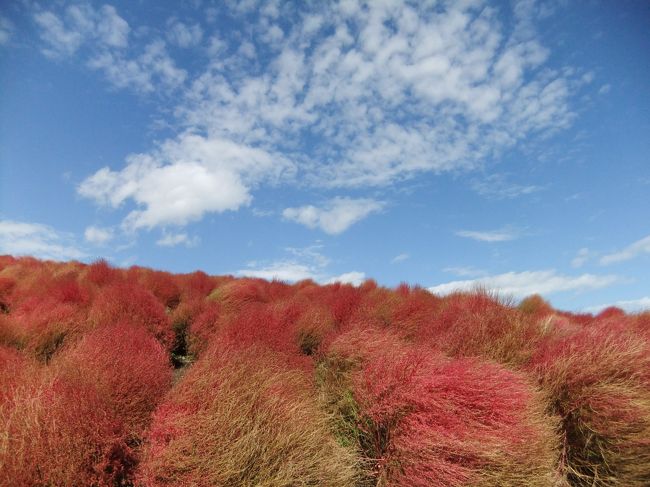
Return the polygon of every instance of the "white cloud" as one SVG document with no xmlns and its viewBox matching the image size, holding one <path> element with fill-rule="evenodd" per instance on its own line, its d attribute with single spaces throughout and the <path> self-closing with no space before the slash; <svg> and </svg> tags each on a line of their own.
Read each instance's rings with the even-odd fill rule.
<svg viewBox="0 0 650 487">
<path fill-rule="evenodd" d="M 487 273 L 483 270 L 479 269 L 469 266 L 459 266 L 455 267 L 447 267 L 442 270 L 445 272 L 450 273 L 460 277 L 476 277 L 483 276 Z"/>
<path fill-rule="evenodd" d="M 201 42 L 203 35 L 203 31 L 198 24 L 188 25 L 179 21 L 173 21 L 167 33 L 167 37 L 170 42 L 171 43 L 183 48 L 193 47 L 197 45 Z"/>
<path fill-rule="evenodd" d="M 496 291 L 504 295 L 511 295 L 518 298 L 522 298 L 534 294 L 548 295 L 561 292 L 574 291 L 581 291 L 606 287 L 619 281 L 619 277 L 612 275 L 602 275 L 584 274 L 577 276 L 570 276 L 559 274 L 554 270 L 511 272 L 469 280 L 455 281 L 434 286 L 428 288 L 432 293 L 444 295 L 459 291 L 470 291 L 479 287 L 492 291 Z"/>
<path fill-rule="evenodd" d="M 72 4 L 61 12 L 41 11 L 34 15 L 34 19 L 40 30 L 40 37 L 44 43 L 43 54 L 51 58 L 68 58 L 79 52 L 83 53 L 87 67 L 102 72 L 108 81 L 116 87 L 122 89 L 126 88 L 145 93 L 150 93 L 157 89 L 169 91 L 178 88 L 186 80 L 187 72 L 177 67 L 174 61 L 167 52 L 165 44 L 162 40 L 156 38 L 135 49 L 126 49 L 129 45 L 130 26 L 117 12 L 115 8 L 107 4 L 97 10 L 88 4 Z M 196 37 L 199 33 L 193 27 L 188 29 L 189 35 Z M 169 32 L 178 34 L 177 30 L 173 28 Z"/>
<path fill-rule="evenodd" d="M 351 284 L 355 286 L 361 285 L 366 279 L 365 273 L 356 271 L 346 273 L 327 279 L 323 284 L 330 284 L 339 282 L 346 284 Z"/>
<path fill-rule="evenodd" d="M 90 226 L 85 229 L 84 236 L 85 240 L 90 243 L 98 245 L 102 245 L 106 243 L 111 240 L 114 236 L 112 228 L 105 228 L 94 226 Z"/>
<path fill-rule="evenodd" d="M 221 54 L 193 84 L 186 102 L 177 110 L 185 124 L 207 132 L 255 144 L 272 145 L 303 154 L 301 168 L 311 183 L 334 187 L 348 187 L 389 184 L 424 173 L 476 168 L 487 158 L 534 134 L 544 134 L 567 127 L 574 116 L 568 105 L 574 81 L 544 65 L 548 55 L 533 27 L 531 10 L 519 9 L 512 31 L 499 21 L 496 9 L 469 2 L 415 8 L 402 2 L 369 2 L 363 10 L 336 3 L 298 14 L 303 20 L 273 41 L 272 55 L 257 53 L 250 41 L 236 43 L 225 57 Z M 269 29 L 268 19 L 261 17 L 256 21 L 245 18 L 260 45 Z M 517 185 L 502 190 L 506 198 L 539 190 L 533 185 Z M 250 59 L 262 68 L 249 71 Z"/>
<path fill-rule="evenodd" d="M 240 276 L 256 277 L 270 280 L 275 279 L 292 282 L 308 279 L 325 284 L 336 282 L 349 283 L 355 285 L 361 284 L 365 278 L 365 273 L 357 271 L 348 272 L 333 277 L 326 271 L 331 261 L 321 253 L 322 245 L 314 245 L 304 248 L 285 248 L 288 257 L 271 262 L 250 262 L 246 268 L 238 270 L 233 274 Z"/>
<path fill-rule="evenodd" d="M 598 91 L 599 94 L 603 95 L 609 93 L 609 92 L 611 89 L 611 85 L 609 84 L 603 84 Z"/>
<path fill-rule="evenodd" d="M 118 172 L 104 167 L 82 182 L 78 188 L 79 194 L 105 206 L 117 207 L 131 199 L 137 207 L 127 215 L 123 223 L 124 227 L 129 230 L 169 225 L 182 225 L 201 219 L 205 213 L 233 211 L 249 204 L 252 200 L 251 189 L 261 181 L 272 181 L 291 171 L 292 165 L 282 157 L 264 151 L 218 138 L 210 139 L 197 135 L 185 134 L 177 141 L 167 141 L 151 154 L 137 154 L 129 156 L 126 167 Z"/>
<path fill-rule="evenodd" d="M 194 247 L 198 245 L 199 241 L 198 237 L 189 237 L 187 233 L 164 233 L 162 237 L 156 242 L 157 245 L 167 247 L 172 247 L 183 244 L 187 247 Z"/>
<path fill-rule="evenodd" d="M 103 51 L 92 57 L 87 64 L 92 69 L 102 71 L 109 82 L 118 88 L 129 88 L 145 93 L 152 92 L 158 87 L 168 90 L 172 90 L 182 85 L 187 76 L 186 71 L 177 67 L 167 52 L 163 41 L 157 40 L 147 45 L 138 57 L 130 58 L 122 54 L 108 51 Z"/>
<path fill-rule="evenodd" d="M 45 259 L 58 260 L 81 259 L 88 255 L 77 246 L 72 235 L 65 233 L 58 232 L 46 225 L 34 223 L 19 222 L 8 220 L 0 220 L 0 254 L 23 255 L 28 255 Z"/>
<path fill-rule="evenodd" d="M 359 221 L 365 218 L 372 213 L 380 211 L 383 207 L 383 203 L 370 199 L 357 199 L 339 197 L 331 199 L 322 209 L 311 205 L 294 208 L 288 208 L 284 210 L 282 214 L 285 219 L 291 220 L 311 228 L 319 228 L 326 233 L 333 235 L 340 234 Z"/>
<path fill-rule="evenodd" d="M 104 168 L 86 181 L 80 191 L 97 179 L 108 179 L 121 197 L 102 194 L 96 199 L 133 200 L 139 208 L 126 219 L 135 228 L 199 220 L 205 213 L 235 210 L 249 203 L 257 186 L 268 183 L 268 161 L 280 168 L 290 165 L 297 177 L 282 180 L 322 188 L 352 188 L 389 185 L 427 173 L 473 170 L 524 140 L 528 142 L 568 127 L 575 116 L 569 102 L 581 80 L 570 78 L 572 70 L 554 70 L 547 62 L 550 56 L 533 24 L 538 8 L 484 6 L 482 2 L 417 3 L 395 2 L 369 2 L 362 8 L 352 2 L 305 4 L 291 10 L 295 21 L 278 25 L 276 19 L 285 8 L 279 4 L 261 9 L 256 2 L 230 5 L 233 29 L 241 27 L 247 35 L 216 38 L 201 52 L 210 56 L 206 64 L 187 72 L 178 68 L 160 40 L 153 40 L 139 57 L 104 48 L 93 53 L 88 66 L 102 71 L 114 86 L 155 93 L 161 87 L 178 94 L 171 125 L 180 135 L 160 144 L 164 147 L 181 147 L 190 154 L 167 158 L 164 150 L 130 157 L 122 169 Z M 353 208 L 349 198 L 347 210 L 336 199 L 322 207 L 309 206 L 286 208 L 284 217 L 335 235 L 380 207 L 371 200 Z M 199 134 L 206 144 L 237 147 L 265 161 L 254 179 L 234 165 L 191 160 L 194 149 L 184 142 L 188 133 Z M 510 198 L 540 190 L 537 186 L 494 181 L 495 188 L 482 190 L 497 197 Z M 172 196 L 171 202 L 147 189 L 158 179 Z M 500 9 L 512 17 L 513 22 L 500 22 Z M 73 51 L 78 48 L 74 38 L 65 43 Z M 154 159 L 155 163 L 136 163 L 137 159 Z M 192 197 L 195 185 L 201 196 Z M 199 37 L 187 38 L 188 46 Z M 216 187 L 225 193 L 213 194 Z"/>
<path fill-rule="evenodd" d="M 597 313 L 609 307 L 614 306 L 620 308 L 629 313 L 644 312 L 642 311 L 650 310 L 650 296 L 646 296 L 635 300 L 623 300 L 608 304 L 594 306 L 586 308 L 582 311 L 590 313 Z"/>
<path fill-rule="evenodd" d="M 4 17 L 0 16 L 0 46 L 7 44 L 13 33 L 14 29 L 13 23 L 8 19 Z"/>
<path fill-rule="evenodd" d="M 473 231 L 465 230 L 457 231 L 455 235 L 459 236 L 485 242 L 498 242 L 509 241 L 517 239 L 519 236 L 518 232 L 512 229 L 506 228 L 500 230 L 486 231 Z"/>
<path fill-rule="evenodd" d="M 284 281 L 293 282 L 308 279 L 313 279 L 317 276 L 309 265 L 290 261 L 278 261 L 259 268 L 248 268 L 236 271 L 236 275 L 241 276 L 256 277 L 269 280 L 275 279 Z"/>
<path fill-rule="evenodd" d="M 74 54 L 81 45 L 84 39 L 83 33 L 75 30 L 67 30 L 60 18 L 51 12 L 40 12 L 35 15 L 34 19 L 41 29 L 41 37 L 49 46 L 43 49 L 43 54 L 51 58 L 67 56 Z"/>
<path fill-rule="evenodd" d="M 629 260 L 644 254 L 650 253 L 650 235 L 649 235 L 631 244 L 622 250 L 620 251 L 605 255 L 599 259 L 602 265 L 607 265 L 621 262 Z"/>
<path fill-rule="evenodd" d="M 482 196 L 492 199 L 513 199 L 522 196 L 538 192 L 544 189 L 540 186 L 534 185 L 525 185 L 513 183 L 507 181 L 506 175 L 502 174 L 492 174 L 484 178 L 473 180 L 471 185 L 473 190 Z"/>
<path fill-rule="evenodd" d="M 395 264 L 396 263 L 402 262 L 410 258 L 410 255 L 407 253 L 401 253 L 393 258 L 391 261 L 391 263 Z"/>
<path fill-rule="evenodd" d="M 40 36 L 47 46 L 43 48 L 43 52 L 46 56 L 55 58 L 73 55 L 86 42 L 94 42 L 97 47 L 110 48 L 124 48 L 128 46 L 129 25 L 123 18 L 119 16 L 115 8 L 107 4 L 97 10 L 86 4 L 74 4 L 68 6 L 62 14 L 58 15 L 51 11 L 42 11 L 35 14 L 34 19 L 40 29 Z"/>
<path fill-rule="evenodd" d="M 595 254 L 587 248 L 580 248 L 576 256 L 572 259 L 571 264 L 572 268 L 577 268 L 581 267 Z"/>
</svg>

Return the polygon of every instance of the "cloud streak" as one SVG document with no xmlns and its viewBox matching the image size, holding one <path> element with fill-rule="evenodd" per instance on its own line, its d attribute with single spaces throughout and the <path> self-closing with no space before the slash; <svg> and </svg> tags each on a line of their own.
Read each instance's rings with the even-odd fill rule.
<svg viewBox="0 0 650 487">
<path fill-rule="evenodd" d="M 650 235 L 649 235 L 631 244 L 622 250 L 602 256 L 599 261 L 601 265 L 608 265 L 628 261 L 644 254 L 650 254 Z"/>
<path fill-rule="evenodd" d="M 571 291 L 582 291 L 603 288 L 611 285 L 621 280 L 618 276 L 610 275 L 602 275 L 584 274 L 577 276 L 569 276 L 557 273 L 554 269 L 537 271 L 511 272 L 469 280 L 454 281 L 434 286 L 428 288 L 431 293 L 444 295 L 459 291 L 470 291 L 477 288 L 481 288 L 520 298 L 535 294 L 548 295 Z"/>
<path fill-rule="evenodd" d="M 35 223 L 21 222 L 9 220 L 0 220 L 0 254 L 9 254 L 17 256 L 26 255 L 47 259 L 56 260 L 84 259 L 88 255 L 76 243 L 72 235 L 65 233 L 59 232 L 46 225 Z"/>
</svg>

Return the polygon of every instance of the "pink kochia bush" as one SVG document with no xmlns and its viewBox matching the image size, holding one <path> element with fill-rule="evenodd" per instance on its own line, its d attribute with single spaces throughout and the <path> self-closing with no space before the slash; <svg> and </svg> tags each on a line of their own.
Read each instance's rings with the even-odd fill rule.
<svg viewBox="0 0 650 487">
<path fill-rule="evenodd" d="M 336 340 L 330 348 L 330 363 L 352 369 L 349 383 L 356 405 L 355 415 L 359 448 L 372 464 L 371 476 L 378 485 L 393 486 L 470 486 L 485 485 L 514 486 L 549 486 L 560 480 L 556 469 L 557 445 L 554 420 L 545 414 L 541 396 L 525 377 L 492 363 L 471 359 L 449 359 L 438 353 L 409 346 L 398 337 L 380 333 L 364 332 L 360 334 L 355 331 Z"/>
</svg>

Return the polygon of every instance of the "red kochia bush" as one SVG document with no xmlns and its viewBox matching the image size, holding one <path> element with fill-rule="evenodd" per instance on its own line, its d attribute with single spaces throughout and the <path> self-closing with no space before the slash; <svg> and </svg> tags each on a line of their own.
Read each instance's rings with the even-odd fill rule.
<svg viewBox="0 0 650 487">
<path fill-rule="evenodd" d="M 174 333 L 163 305 L 152 293 L 133 282 L 116 282 L 104 288 L 94 300 L 89 313 L 89 321 L 97 327 L 114 324 L 125 321 L 144 328 L 154 335 L 167 349 L 172 348 L 174 341 Z"/>
<path fill-rule="evenodd" d="M 401 356 L 379 356 L 370 361 L 355 379 L 357 397 L 363 411 L 364 431 L 371 450 L 377 453 L 379 475 L 388 485 L 415 486 L 508 485 L 546 486 L 551 484 L 555 476 L 556 445 L 552 423 L 544 416 L 542 402 L 523 377 L 489 363 L 472 360 L 449 360 L 416 351 L 410 351 Z"/>
<path fill-rule="evenodd" d="M 583 486 L 648 486 L 650 481 L 650 349 L 646 340 L 633 333 L 624 321 L 618 324 L 609 319 L 600 324 L 594 324 L 568 336 L 548 339 L 531 360 L 530 370 L 538 379 L 548 396 L 548 409 L 561 418 L 563 442 L 562 464 L 572 485 Z"/>
<path fill-rule="evenodd" d="M 0 404 L 0 484 L 15 486 L 64 486 L 81 485 L 106 486 L 119 485 L 119 474 L 113 464 L 117 457 L 128 455 L 128 448 L 118 440 L 119 425 L 112 420 L 95 388 L 91 385 L 81 385 L 53 376 L 47 369 L 28 366 L 23 369 L 13 382 L 3 384 L 2 400 Z"/>
<path fill-rule="evenodd" d="M 172 373 L 167 353 L 159 342 L 154 339 L 144 328 L 123 322 L 97 329 L 87 335 L 70 349 L 65 351 L 53 365 L 57 368 L 59 375 L 76 381 L 94 384 L 108 411 L 124 425 L 125 434 L 129 436 L 140 436 L 148 425 L 152 412 L 161 398 L 171 385 Z"/>
<path fill-rule="evenodd" d="M 167 399 L 156 411 L 149 437 L 150 441 L 141 469 L 141 485 L 150 487 L 166 485 L 219 486 L 278 486 L 303 485 L 346 486 L 354 485 L 356 464 L 353 454 L 336 443 L 329 429 L 326 416 L 319 408 L 306 375 L 300 371 L 288 369 L 284 359 L 261 348 L 238 350 L 223 343 L 214 343 L 172 390 Z"/>
<path fill-rule="evenodd" d="M 85 327 L 86 311 L 74 304 L 62 302 L 47 296 L 45 297 L 32 297 L 24 300 L 6 317 L 7 325 L 11 328 L 14 342 L 41 361 L 48 362 L 56 352 L 70 336 L 78 335 Z"/>
<path fill-rule="evenodd" d="M 446 486 L 510 485 L 549 486 L 556 480 L 557 445 L 553 420 L 543 413 L 544 404 L 539 394 L 523 376 L 491 363 L 470 359 L 450 359 L 429 350 L 414 348 L 390 333 L 368 331 L 361 333 L 352 331 L 333 342 L 328 351 L 329 366 L 340 366 L 339 379 L 345 376 L 345 369 L 353 365 L 349 384 L 357 405 L 352 407 L 341 398 L 336 404 L 346 406 L 345 414 L 356 417 L 358 446 L 374 464 L 373 475 L 378 485 L 395 486 Z"/>
</svg>

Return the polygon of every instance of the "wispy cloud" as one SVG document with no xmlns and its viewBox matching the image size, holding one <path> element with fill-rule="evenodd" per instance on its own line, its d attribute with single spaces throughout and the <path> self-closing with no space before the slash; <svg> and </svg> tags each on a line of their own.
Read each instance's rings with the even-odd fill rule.
<svg viewBox="0 0 650 487">
<path fill-rule="evenodd" d="M 167 39 L 173 44 L 183 48 L 188 48 L 200 44 L 203 36 L 203 29 L 197 24 L 189 25 L 179 21 L 175 20 L 170 23 L 167 33 Z"/>
<path fill-rule="evenodd" d="M 482 196 L 492 199 L 512 199 L 541 191 L 545 188 L 537 185 L 526 185 L 509 182 L 506 175 L 502 174 L 493 174 L 480 179 L 476 178 L 471 182 L 472 189 Z"/>
<path fill-rule="evenodd" d="M 600 263 L 603 265 L 607 265 L 626 261 L 637 257 L 641 255 L 650 253 L 650 235 L 649 235 L 633 243 L 619 251 L 605 255 L 600 258 Z"/>
<path fill-rule="evenodd" d="M 340 234 L 359 221 L 365 218 L 371 214 L 380 211 L 383 207 L 384 203 L 371 199 L 356 199 L 350 198 L 338 197 L 329 201 L 322 207 L 316 207 L 312 205 L 285 209 L 282 214 L 285 219 L 297 222 L 310 228 L 319 228 L 326 233 L 333 235 Z"/>
<path fill-rule="evenodd" d="M 650 310 L 650 296 L 646 296 L 638 299 L 630 300 L 622 300 L 611 303 L 588 307 L 583 310 L 584 312 L 597 313 L 611 306 L 615 306 L 624 310 L 629 313 L 635 313 Z"/>
<path fill-rule="evenodd" d="M 587 248 L 581 248 L 571 262 L 571 266 L 574 268 L 578 268 L 583 266 L 586 262 L 594 256 L 594 252 L 593 252 Z"/>
<path fill-rule="evenodd" d="M 8 19 L 0 15 L 0 46 L 4 45 L 8 43 L 12 35 L 14 30 L 14 26 L 12 22 Z"/>
<path fill-rule="evenodd" d="M 483 231 L 478 231 L 462 230 L 455 233 L 458 236 L 484 242 L 501 242 L 514 240 L 520 237 L 520 232 L 514 229 L 507 227 L 499 230 Z"/>
<path fill-rule="evenodd" d="M 191 237 L 186 233 L 164 233 L 162 237 L 155 242 L 159 246 L 168 247 L 172 247 L 180 245 L 183 245 L 187 247 L 194 247 L 198 245 L 199 241 L 198 237 Z"/>
<path fill-rule="evenodd" d="M 397 263 L 404 262 L 404 261 L 409 259 L 410 257 L 411 256 L 407 253 L 401 253 L 393 258 L 391 261 L 391 263 L 395 264 Z"/>
<path fill-rule="evenodd" d="M 51 227 L 43 224 L 22 222 L 7 220 L 0 220 L 0 254 L 23 255 L 29 255 L 45 259 L 58 260 L 81 259 L 87 257 L 87 253 L 78 246 L 73 235 L 57 231 Z"/>
<path fill-rule="evenodd" d="M 34 19 L 40 30 L 40 34 L 45 46 L 42 51 L 47 56 L 53 58 L 59 58 L 73 55 L 84 43 L 93 42 L 99 47 L 110 48 L 127 48 L 130 29 L 129 24 L 118 14 L 115 8 L 109 5 L 104 5 L 98 10 L 87 4 L 74 4 L 69 6 L 60 14 L 50 11 L 41 11 L 34 14 Z"/>
<path fill-rule="evenodd" d="M 534 294 L 549 295 L 562 292 L 575 291 L 582 291 L 607 287 L 621 280 L 616 275 L 602 275 L 584 274 L 577 276 L 571 276 L 560 274 L 554 270 L 542 270 L 537 271 L 511 272 L 469 280 L 455 281 L 433 286 L 428 289 L 433 293 L 444 295 L 458 291 L 470 291 L 479 287 L 485 289 L 520 298 Z"/>
<path fill-rule="evenodd" d="M 60 11 L 52 10 L 41 10 L 34 14 L 34 20 L 40 30 L 40 36 L 43 43 L 42 51 L 45 56 L 56 59 L 68 58 L 81 53 L 87 67 L 102 73 L 109 82 L 117 88 L 125 88 L 144 93 L 151 93 L 157 90 L 162 91 L 175 89 L 185 81 L 187 74 L 184 70 L 177 67 L 174 61 L 167 52 L 165 44 L 160 38 L 154 38 L 140 47 L 140 42 L 137 48 L 129 45 L 130 26 L 117 12 L 115 8 L 107 4 L 97 9 L 88 4 L 73 4 Z M 169 34 L 176 43 L 192 42 L 198 34 L 194 28 L 178 23 L 170 27 Z M 186 34 L 191 37 L 188 41 Z"/>
<path fill-rule="evenodd" d="M 250 262 L 246 268 L 238 270 L 233 274 L 240 276 L 256 277 L 266 279 L 276 279 L 291 282 L 308 279 L 325 284 L 336 282 L 350 283 L 356 285 L 361 284 L 365 278 L 365 273 L 357 271 L 352 271 L 333 276 L 327 270 L 331 260 L 322 254 L 322 245 L 315 245 L 303 248 L 285 248 L 286 257 L 272 262 Z"/>
<path fill-rule="evenodd" d="M 469 266 L 463 266 L 461 267 L 447 267 L 443 269 L 443 271 L 460 277 L 477 277 L 486 275 L 486 271 Z"/>
</svg>

